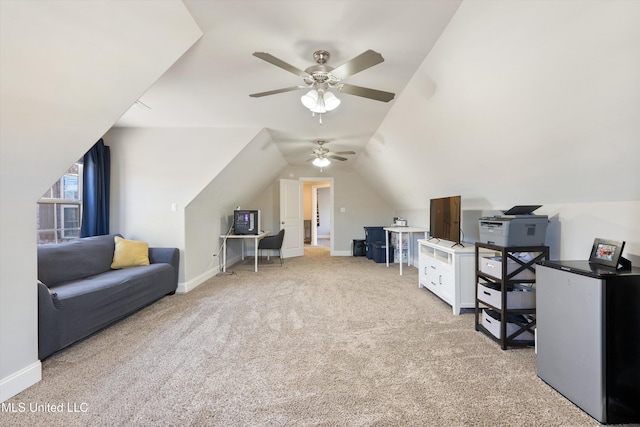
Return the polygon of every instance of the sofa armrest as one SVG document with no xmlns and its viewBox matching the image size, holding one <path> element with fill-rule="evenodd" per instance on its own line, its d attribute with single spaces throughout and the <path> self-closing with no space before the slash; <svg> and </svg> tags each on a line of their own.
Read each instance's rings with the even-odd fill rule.
<svg viewBox="0 0 640 427">
<path fill-rule="evenodd" d="M 177 269 L 179 265 L 179 250 L 176 248 L 167 248 L 149 247 L 149 260 L 151 264 L 160 263 L 166 263 L 174 265 Z"/>
<path fill-rule="evenodd" d="M 48 287 L 43 283 L 38 280 L 38 339 L 39 359 L 43 359 L 59 349 L 58 342 L 58 327 L 59 319 L 58 314 L 60 310 L 61 306 L 55 295 L 51 293 Z"/>
<path fill-rule="evenodd" d="M 175 248 L 153 247 L 149 247 L 149 260 L 151 264 L 162 263 L 166 263 L 170 264 L 174 267 L 175 271 L 175 282 L 177 287 L 179 275 L 179 262 L 180 254 L 179 249 Z"/>
</svg>

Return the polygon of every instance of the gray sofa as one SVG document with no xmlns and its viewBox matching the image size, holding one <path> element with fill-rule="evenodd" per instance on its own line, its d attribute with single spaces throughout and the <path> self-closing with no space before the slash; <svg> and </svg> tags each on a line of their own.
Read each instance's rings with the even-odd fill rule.
<svg viewBox="0 0 640 427">
<path fill-rule="evenodd" d="M 169 294 L 174 294 L 178 284 L 179 250 L 175 248 L 149 248 L 149 265 L 118 269 L 111 269 L 115 247 L 114 234 L 102 236 L 83 238 L 59 244 L 38 245 L 38 300 L 39 356 L 41 360 L 61 349 L 97 331 Z"/>
</svg>

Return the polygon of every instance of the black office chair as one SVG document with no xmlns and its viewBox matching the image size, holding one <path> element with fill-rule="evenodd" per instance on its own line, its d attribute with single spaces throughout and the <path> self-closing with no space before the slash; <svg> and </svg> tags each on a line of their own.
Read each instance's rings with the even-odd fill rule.
<svg viewBox="0 0 640 427">
<path fill-rule="evenodd" d="M 282 260 L 281 249 L 283 243 L 285 230 L 283 229 L 276 235 L 268 236 L 261 239 L 259 242 L 258 249 L 260 253 L 262 249 L 272 250 L 277 250 L 280 261 L 281 267 L 283 262 Z"/>
</svg>

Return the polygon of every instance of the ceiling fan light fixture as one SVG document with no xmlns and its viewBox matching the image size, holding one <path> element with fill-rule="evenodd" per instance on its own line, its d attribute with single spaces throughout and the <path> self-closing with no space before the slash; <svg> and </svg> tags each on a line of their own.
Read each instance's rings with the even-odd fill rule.
<svg viewBox="0 0 640 427">
<path fill-rule="evenodd" d="M 301 103 L 313 113 L 322 114 L 333 110 L 339 106 L 341 101 L 332 93 L 327 91 L 312 89 L 301 97 Z"/>
<path fill-rule="evenodd" d="M 327 111 L 331 111 L 338 107 L 340 105 L 341 101 L 340 99 L 336 97 L 333 93 L 329 92 L 325 92 L 323 99 L 324 99 L 324 104 L 325 108 Z"/>
<path fill-rule="evenodd" d="M 315 159 L 314 159 L 312 163 L 315 166 L 322 168 L 327 166 L 331 163 L 329 159 L 323 157 L 319 157 Z"/>
<path fill-rule="evenodd" d="M 301 101 L 304 106 L 309 109 L 313 111 L 313 110 L 316 106 L 318 102 L 318 93 L 317 91 L 312 89 L 313 90 L 311 90 L 301 97 Z"/>
<path fill-rule="evenodd" d="M 319 91 L 318 92 L 318 97 L 316 105 L 312 108 L 310 108 L 310 109 L 312 113 L 317 113 L 322 114 L 327 112 L 327 110 L 325 106 L 324 97 L 324 93 Z"/>
</svg>

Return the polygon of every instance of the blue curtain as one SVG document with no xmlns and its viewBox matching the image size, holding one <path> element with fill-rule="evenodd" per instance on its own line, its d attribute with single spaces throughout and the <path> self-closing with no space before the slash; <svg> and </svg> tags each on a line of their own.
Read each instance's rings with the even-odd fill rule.
<svg viewBox="0 0 640 427">
<path fill-rule="evenodd" d="M 104 145 L 103 139 L 100 139 L 84 156 L 83 161 L 84 165 L 83 176 L 83 207 L 81 231 L 81 237 L 86 237 L 109 234 L 109 211 L 110 189 L 110 147 Z"/>
</svg>

